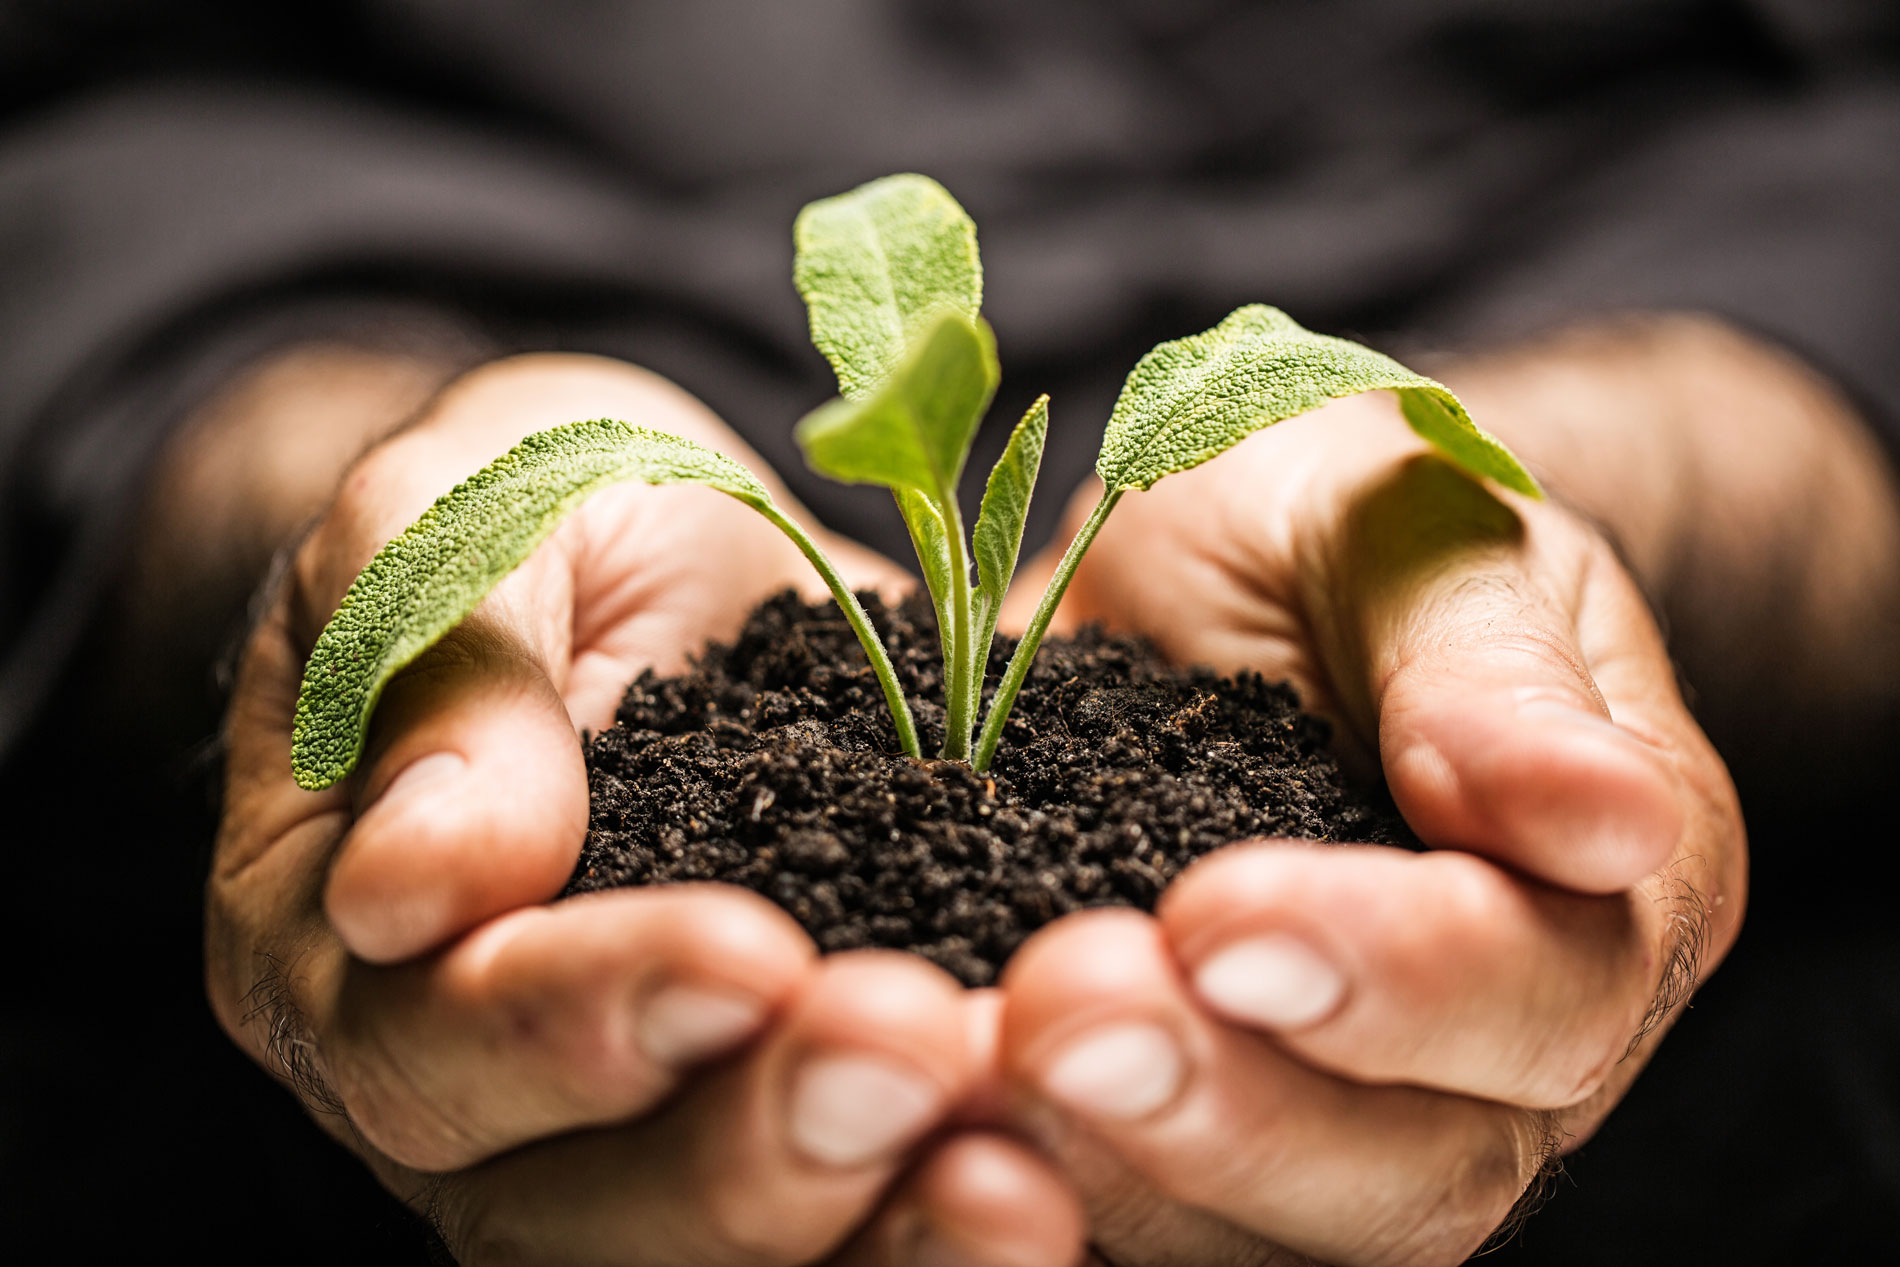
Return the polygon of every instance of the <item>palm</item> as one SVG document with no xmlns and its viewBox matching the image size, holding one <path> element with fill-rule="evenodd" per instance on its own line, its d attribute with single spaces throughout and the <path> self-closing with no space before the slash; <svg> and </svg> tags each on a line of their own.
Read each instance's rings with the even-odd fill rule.
<svg viewBox="0 0 1900 1267">
<path fill-rule="evenodd" d="M 394 1192 L 435 1217 L 451 1245 L 478 1258 L 527 1248 L 562 1261 L 812 1261 L 845 1247 L 861 1260 L 926 1219 L 960 1237 L 993 1235 L 1028 1203 L 1056 1213 L 1034 1236 L 1072 1247 L 1080 1230 L 1062 1182 L 1014 1142 L 968 1130 L 937 1138 L 915 1167 L 909 1152 L 984 1073 L 966 1037 L 972 1005 L 950 979 L 920 960 L 847 954 L 822 961 L 790 917 L 749 892 L 705 886 L 619 891 L 548 906 L 573 869 L 586 823 L 588 791 L 575 730 L 605 725 L 626 682 L 644 668 L 673 669 L 709 639 L 729 635 L 758 600 L 790 584 L 821 589 L 795 548 L 750 510 L 709 489 L 626 487 L 597 496 L 455 630 L 388 685 L 358 774 L 318 794 L 290 780 L 290 727 L 304 655 L 358 568 L 441 490 L 540 426 L 616 412 L 745 456 L 730 433 L 677 390 L 625 366 L 553 356 L 500 363 L 461 381 L 424 419 L 360 461 L 293 566 L 248 646 L 231 707 L 225 804 L 206 914 L 210 996 L 232 1037 L 297 1090 L 340 1141 L 359 1152 Z M 857 585 L 889 584 L 899 574 L 866 552 L 828 541 L 835 559 Z M 866 1114 L 862 1099 L 882 1087 L 889 1103 Z M 999 1172 L 1010 1180 L 1004 1198 L 981 1186 Z M 841 1104 L 836 1087 L 870 1085 Z"/>
<path fill-rule="evenodd" d="M 1556 507 L 1497 497 L 1424 452 L 1384 399 L 1356 398 L 1250 438 L 1226 457 L 1124 499 L 1078 573 L 1062 614 L 1147 635 L 1173 660 L 1291 679 L 1310 708 L 1334 718 L 1345 755 L 1386 784 L 1430 852 L 1244 844 L 1201 861 L 1173 885 L 1155 918 L 1095 911 L 1057 923 L 1022 948 L 1006 976 L 1005 1069 L 1058 1111 L 1024 1118 L 1078 1179 L 1113 1261 L 1240 1260 L 1257 1259 L 1262 1241 L 1333 1262 L 1456 1262 L 1477 1246 L 1534 1176 L 1547 1145 L 1584 1138 L 1627 1087 L 1690 983 L 1671 968 L 1699 950 L 1711 965 L 1733 938 L 1746 872 L 1739 818 L 1725 772 L 1679 701 L 1669 660 L 1641 598 L 1599 538 Z M 1112 1084 L 1148 1086 L 1146 1097 L 1097 1093 Z"/>
</svg>

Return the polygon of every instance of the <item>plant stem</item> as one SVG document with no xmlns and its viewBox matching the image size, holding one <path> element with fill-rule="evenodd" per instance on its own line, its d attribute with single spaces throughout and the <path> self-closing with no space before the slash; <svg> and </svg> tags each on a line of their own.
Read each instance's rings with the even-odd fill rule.
<svg viewBox="0 0 1900 1267">
<path fill-rule="evenodd" d="M 969 563 L 960 508 L 953 489 L 946 495 L 940 491 L 939 498 L 944 517 L 950 562 L 950 596 L 952 627 L 945 663 L 946 725 L 940 757 L 946 760 L 968 761 L 975 708 L 969 683 L 971 674 L 970 651 L 973 641 Z"/>
<path fill-rule="evenodd" d="M 794 542 L 821 575 L 857 636 L 880 683 L 904 751 L 913 758 L 921 758 L 921 749 L 913 716 L 896 677 L 894 667 L 868 616 L 835 567 L 808 535 L 774 505 L 768 503 L 757 508 Z"/>
<path fill-rule="evenodd" d="M 1087 521 L 1078 532 L 1059 563 L 1006 669 L 993 698 L 976 747 L 973 768 L 979 773 L 988 770 L 1000 740 L 1003 727 L 1053 616 L 1080 562 L 1111 511 L 1126 489 L 1106 490 Z"/>
</svg>

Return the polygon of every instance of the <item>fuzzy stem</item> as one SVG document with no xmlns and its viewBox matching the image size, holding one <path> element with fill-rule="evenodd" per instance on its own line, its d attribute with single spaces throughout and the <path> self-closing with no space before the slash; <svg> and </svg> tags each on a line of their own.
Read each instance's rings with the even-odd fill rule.
<svg viewBox="0 0 1900 1267">
<path fill-rule="evenodd" d="M 980 773 L 988 769 L 1000 741 L 1002 730 L 1018 693 L 1055 612 L 1083 557 L 1125 489 L 1106 490 L 1087 521 L 1076 535 L 1058 565 L 1008 664 L 993 698 L 976 747 L 973 768 Z"/>
<path fill-rule="evenodd" d="M 921 751 L 914 720 L 891 661 L 868 616 L 835 567 L 803 529 L 780 512 L 775 505 L 768 503 L 758 509 L 793 541 L 821 575 L 857 636 L 881 685 L 904 751 L 913 758 L 921 758 Z"/>
<path fill-rule="evenodd" d="M 970 651 L 973 641 L 969 562 L 960 507 L 952 489 L 947 495 L 939 494 L 948 539 L 952 627 L 945 662 L 946 723 L 941 755 L 942 760 L 968 761 L 975 712 L 969 682 L 971 674 Z"/>
</svg>

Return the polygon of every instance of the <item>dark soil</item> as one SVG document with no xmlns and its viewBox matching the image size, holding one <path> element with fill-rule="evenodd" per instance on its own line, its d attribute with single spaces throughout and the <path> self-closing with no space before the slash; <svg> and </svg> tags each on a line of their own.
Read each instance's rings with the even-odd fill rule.
<svg viewBox="0 0 1900 1267">
<path fill-rule="evenodd" d="M 1021 694 L 988 777 L 961 764 L 904 758 L 875 678 L 846 621 L 833 605 L 809 606 L 788 592 L 759 607 L 733 646 L 713 645 L 690 673 L 666 679 L 645 674 L 628 690 L 614 726 L 587 745 L 592 793 L 591 830 L 568 893 L 635 884 L 717 880 L 751 887 L 790 911 L 825 951 L 876 946 L 916 950 L 971 985 L 993 982 L 1007 956 L 1037 927 L 1078 908 L 1116 903 L 1151 909 L 1170 880 L 1195 857 L 1249 836 L 1412 843 L 1382 794 L 1350 787 L 1326 747 L 1327 725 L 1300 712 L 1294 691 L 1249 673 L 1233 680 L 1168 665 L 1145 643 L 1088 629 L 1074 639 L 1047 638 Z M 929 752 L 941 734 L 941 660 L 933 613 L 921 600 L 893 610 L 865 595 L 866 604 L 896 663 Z M 989 667 L 992 687 L 1014 645 L 1000 636 Z"/>
</svg>

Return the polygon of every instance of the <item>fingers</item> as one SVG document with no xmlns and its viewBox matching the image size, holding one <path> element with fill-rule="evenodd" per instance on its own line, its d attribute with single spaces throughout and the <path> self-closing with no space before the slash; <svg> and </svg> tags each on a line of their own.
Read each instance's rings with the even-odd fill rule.
<svg viewBox="0 0 1900 1267">
<path fill-rule="evenodd" d="M 943 1122 L 972 1079 L 959 987 L 947 975 L 910 956 L 860 952 L 824 959 L 785 1010 L 783 1022 L 746 1057 L 697 1082 L 657 1117 L 629 1126 L 596 1131 L 518 1149 L 453 1180 L 439 1210 L 446 1238 L 461 1262 L 517 1261 L 531 1246 L 539 1261 L 734 1264 L 805 1263 L 831 1253 L 872 1213 L 915 1143 Z"/>
<path fill-rule="evenodd" d="M 1336 604 L 1345 674 L 1370 695 L 1362 711 L 1376 717 L 1379 749 L 1392 794 L 1407 819 L 1427 843 L 1482 853 L 1579 892 L 1607 893 L 1629 888 L 1673 855 L 1684 830 L 1684 789 L 1661 733 L 1651 725 L 1627 726 L 1629 709 L 1679 706 L 1660 641 L 1633 592 L 1608 603 L 1597 592 L 1618 582 L 1606 556 L 1550 508 L 1539 508 L 1530 524 L 1443 462 L 1425 457 L 1406 463 L 1354 505 L 1333 575 L 1350 579 Z M 1608 697 L 1592 674 L 1596 662 L 1650 666 L 1650 672 L 1625 674 L 1634 690 Z M 1587 644 L 1576 613 L 1597 611 Z"/>
<path fill-rule="evenodd" d="M 1358 1085 L 1312 1068 L 1271 1042 L 1228 1025 L 1199 1007 L 1180 978 L 1158 926 L 1142 915 L 1105 911 L 1071 917 L 1037 935 L 1018 952 L 1005 977 L 1004 1067 L 1035 1111 L 1052 1112 L 1103 1144 L 1161 1193 L 1304 1254 L 1342 1264 L 1458 1263 L 1498 1225 L 1541 1164 L 1544 1142 L 1541 1118 L 1506 1106 L 1411 1088 Z"/>
<path fill-rule="evenodd" d="M 423 953 L 502 911 L 555 897 L 572 871 L 586 828 L 588 790 L 582 754 L 564 704 L 533 649 L 509 625 L 478 613 L 388 685 L 375 722 L 373 755 L 361 782 L 363 805 L 330 867 L 323 908 L 348 950 L 371 963 L 391 963 Z"/>
<path fill-rule="evenodd" d="M 1660 985 L 1668 911 L 1629 896 L 1589 897 L 1516 879 L 1487 861 L 1466 854 L 1270 843 L 1229 848 L 1196 863 L 1172 884 L 1159 910 L 1160 924 L 1194 995 L 1218 1017 L 1277 1036 L 1282 1047 L 1321 1068 L 1362 1082 L 1415 1084 L 1530 1107 L 1558 1108 L 1575 1104 L 1597 1090 L 1637 1033 Z"/>
<path fill-rule="evenodd" d="M 1046 1160 L 1018 1141 L 995 1132 L 971 1131 L 951 1137 L 932 1147 L 921 1163 L 907 1175 L 872 1222 L 834 1261 L 831 1267 L 1071 1267 L 1082 1259 L 1087 1224 L 1076 1193 Z"/>
<path fill-rule="evenodd" d="M 754 1039 L 803 981 L 814 957 L 810 942 L 785 913 L 749 893 L 720 886 L 616 891 L 504 915 L 431 958 L 390 967 L 349 964 L 319 1037 L 331 1086 L 365 1139 L 385 1155 L 414 1168 L 437 1171 L 463 1167 L 539 1136 L 622 1120 L 645 1111 L 674 1089 L 688 1069 Z"/>
</svg>

